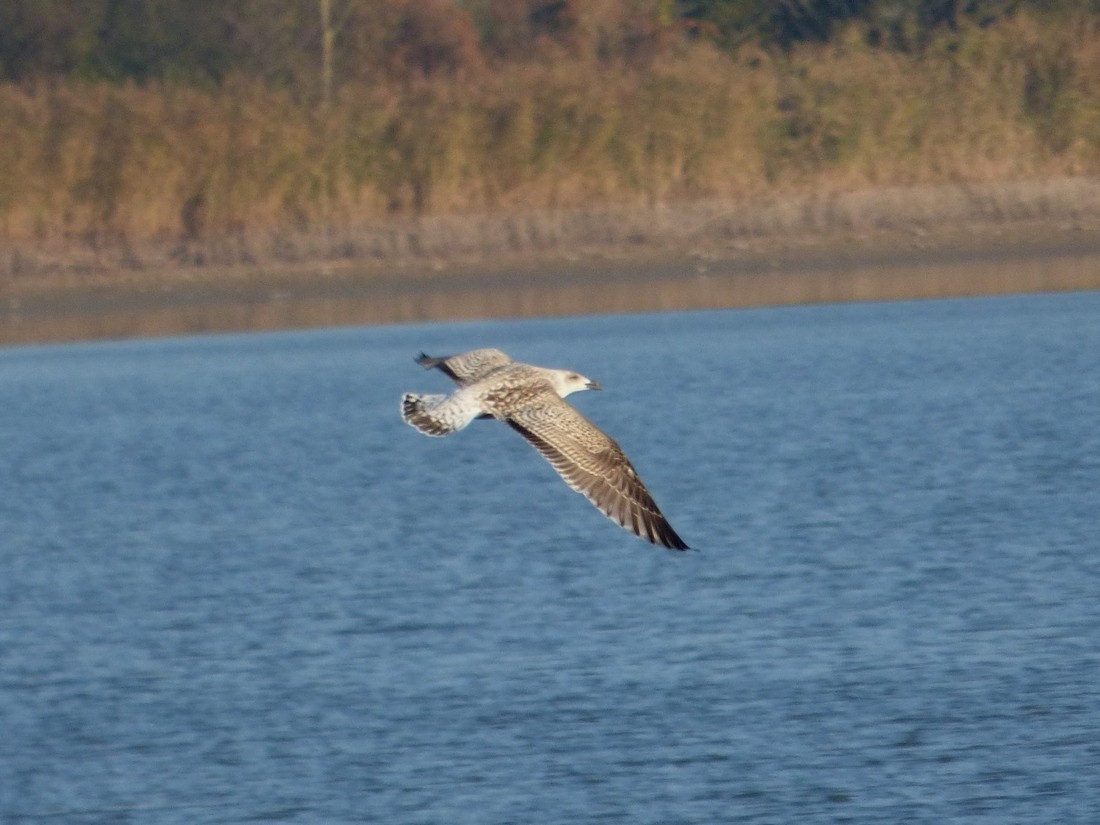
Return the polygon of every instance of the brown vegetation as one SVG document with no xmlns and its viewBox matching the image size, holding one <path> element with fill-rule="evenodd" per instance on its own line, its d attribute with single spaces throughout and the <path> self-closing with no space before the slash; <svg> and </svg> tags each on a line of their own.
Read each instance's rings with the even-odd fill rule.
<svg viewBox="0 0 1100 825">
<path fill-rule="evenodd" d="M 881 187 L 1090 176 L 1100 172 L 1100 23 L 1085 14 L 1072 25 L 1022 13 L 986 27 L 968 24 L 941 33 L 918 52 L 872 48 L 864 24 L 853 23 L 824 44 L 801 44 L 785 52 L 749 46 L 727 53 L 704 41 L 674 37 L 645 17 L 603 26 L 600 8 L 620 13 L 624 4 L 591 4 L 596 11 L 572 21 L 578 4 L 559 3 L 562 19 L 538 21 L 543 33 L 516 30 L 534 24 L 506 2 L 494 3 L 488 50 L 448 3 L 391 3 L 392 25 L 378 29 L 386 48 L 362 48 L 391 60 L 375 77 L 341 82 L 328 102 L 256 76 L 232 75 L 212 89 L 159 81 L 116 85 L 40 79 L 0 85 L 0 272 L 16 278 L 42 273 L 232 264 L 377 259 L 418 254 L 416 232 L 381 233 L 377 228 L 471 215 L 544 214 L 550 236 L 563 210 L 650 207 L 708 201 L 743 203 L 766 197 L 800 197 Z M 531 221 L 512 246 L 538 245 L 541 231 Z M 515 55 L 523 43 L 536 43 L 533 53 Z"/>
</svg>

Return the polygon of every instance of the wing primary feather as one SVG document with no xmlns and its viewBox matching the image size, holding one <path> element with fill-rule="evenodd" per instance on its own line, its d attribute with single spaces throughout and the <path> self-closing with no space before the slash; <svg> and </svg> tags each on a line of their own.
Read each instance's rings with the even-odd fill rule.
<svg viewBox="0 0 1100 825">
<path fill-rule="evenodd" d="M 505 419 L 506 423 L 521 435 L 545 458 L 571 488 L 581 493 L 608 518 L 634 534 L 654 544 L 677 550 L 688 550 L 688 546 L 671 527 L 618 445 L 557 396 L 553 400 L 566 410 L 556 409 L 558 418 L 567 417 L 573 429 L 581 428 L 583 435 L 569 438 L 568 428 L 559 427 L 553 415 L 535 415 L 521 410 Z"/>
</svg>

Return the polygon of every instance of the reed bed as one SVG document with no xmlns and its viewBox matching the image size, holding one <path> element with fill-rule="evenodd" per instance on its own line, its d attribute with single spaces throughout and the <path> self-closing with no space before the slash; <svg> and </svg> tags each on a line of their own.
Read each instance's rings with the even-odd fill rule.
<svg viewBox="0 0 1100 825">
<path fill-rule="evenodd" d="M 644 66 L 591 60 L 510 63 L 470 76 L 342 85 L 331 100 L 321 103 L 240 75 L 211 91 L 159 82 L 123 85 L 46 82 L 0 85 L 0 272 L 11 278 L 61 272 L 393 258 L 425 255 L 424 240 L 435 226 L 433 254 L 444 254 L 441 238 L 470 249 L 568 247 L 578 232 L 592 234 L 591 210 L 643 210 L 721 203 L 718 213 L 766 199 L 818 199 L 874 189 L 1091 177 L 1100 173 L 1100 25 L 1088 15 L 1073 26 L 1020 14 L 986 28 L 964 27 L 911 54 L 872 48 L 857 24 L 824 45 L 803 45 L 785 53 L 746 48 L 730 55 L 705 44 L 686 44 L 661 54 Z M 603 223 L 607 243 L 629 243 L 638 221 L 629 218 Z"/>
</svg>

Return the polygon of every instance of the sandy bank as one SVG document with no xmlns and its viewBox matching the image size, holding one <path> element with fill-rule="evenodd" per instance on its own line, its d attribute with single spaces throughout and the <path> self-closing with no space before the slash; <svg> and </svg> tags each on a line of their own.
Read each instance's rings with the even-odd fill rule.
<svg viewBox="0 0 1100 825">
<path fill-rule="evenodd" d="M 159 266 L 152 268 L 61 266 L 46 274 L 10 277 L 0 285 L 0 343 L 12 343 L 439 320 L 920 298 L 1024 292 L 1100 289 L 1100 179 L 1079 179 L 950 187 L 876 190 L 735 204 L 710 202 L 668 207 L 433 218 L 362 229 L 356 257 L 322 263 L 306 261 L 250 267 Z"/>
</svg>

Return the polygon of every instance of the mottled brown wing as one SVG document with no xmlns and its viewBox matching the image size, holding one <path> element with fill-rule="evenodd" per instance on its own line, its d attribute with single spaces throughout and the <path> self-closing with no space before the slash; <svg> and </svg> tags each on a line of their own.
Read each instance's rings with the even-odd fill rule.
<svg viewBox="0 0 1100 825">
<path fill-rule="evenodd" d="M 583 494 L 606 516 L 643 539 L 671 549 L 685 550 L 689 547 L 676 533 L 661 512 L 619 445 L 551 390 L 546 390 L 507 417 L 506 422 L 532 444 L 550 463 L 571 488 Z"/>
<path fill-rule="evenodd" d="M 474 350 L 453 356 L 437 358 L 421 353 L 415 361 L 427 369 L 435 367 L 440 369 L 459 385 L 464 385 L 474 382 L 496 368 L 512 363 L 512 359 L 500 350 L 492 348 Z"/>
</svg>

